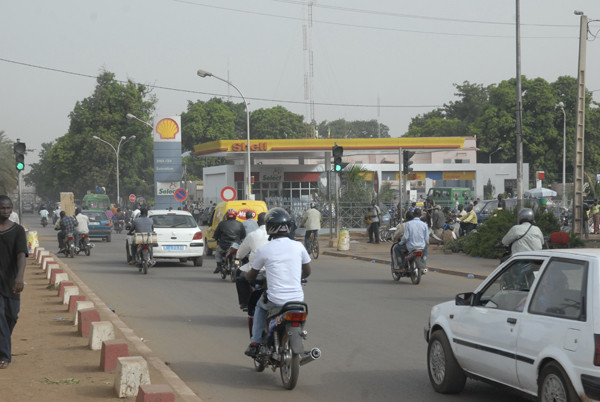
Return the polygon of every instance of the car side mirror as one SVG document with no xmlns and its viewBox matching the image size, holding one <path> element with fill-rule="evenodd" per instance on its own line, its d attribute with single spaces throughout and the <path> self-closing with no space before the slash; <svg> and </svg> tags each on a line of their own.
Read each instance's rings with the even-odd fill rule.
<svg viewBox="0 0 600 402">
<path fill-rule="evenodd" d="M 474 293 L 472 292 L 468 292 L 464 293 L 461 293 L 456 295 L 455 300 L 455 304 L 458 306 L 466 305 L 467 306 L 471 306 L 474 299 Z"/>
</svg>

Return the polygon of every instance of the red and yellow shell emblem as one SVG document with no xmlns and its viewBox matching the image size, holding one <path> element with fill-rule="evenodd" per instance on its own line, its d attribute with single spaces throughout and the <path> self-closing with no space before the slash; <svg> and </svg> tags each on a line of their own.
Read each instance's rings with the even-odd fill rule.
<svg viewBox="0 0 600 402">
<path fill-rule="evenodd" d="M 160 120 L 156 126 L 156 132 L 159 133 L 161 139 L 174 139 L 176 135 L 179 131 L 179 127 L 176 121 L 170 118 L 165 118 Z"/>
</svg>

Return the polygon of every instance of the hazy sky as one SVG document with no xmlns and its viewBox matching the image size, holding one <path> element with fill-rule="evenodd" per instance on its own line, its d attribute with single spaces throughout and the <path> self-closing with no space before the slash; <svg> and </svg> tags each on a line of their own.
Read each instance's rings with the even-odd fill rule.
<svg viewBox="0 0 600 402">
<path fill-rule="evenodd" d="M 171 89 L 156 88 L 157 116 L 180 114 L 186 110 L 188 100 L 207 100 L 214 96 L 237 96 L 237 91 L 214 78 L 199 78 L 195 72 L 200 68 L 233 82 L 249 101 L 251 110 L 281 105 L 294 112 L 310 117 L 304 94 L 305 56 L 303 49 L 303 26 L 307 24 L 307 3 L 294 0 L 54 0 L 3 0 L 0 9 L 0 127 L 10 139 L 19 138 L 36 151 L 35 160 L 42 144 L 62 136 L 69 128 L 68 116 L 77 102 L 91 95 L 96 85 L 95 76 L 104 70 L 115 73 L 117 78 Z M 377 120 L 390 127 L 391 136 L 403 136 L 412 117 L 454 100 L 454 83 L 469 82 L 490 85 L 515 76 L 515 27 L 516 5 L 514 0 L 386 0 L 360 1 L 320 0 L 313 3 L 312 47 L 314 55 L 314 99 L 316 120 Z M 583 10 L 590 20 L 600 19 L 600 0 L 521 0 L 522 43 L 522 73 L 529 78 L 541 77 L 551 82 L 561 75 L 577 76 L 579 18 L 572 11 Z M 587 89 L 600 89 L 600 39 L 587 42 Z M 592 33 L 600 29 L 600 23 L 594 23 Z M 600 101 L 600 90 L 594 96 Z"/>
</svg>

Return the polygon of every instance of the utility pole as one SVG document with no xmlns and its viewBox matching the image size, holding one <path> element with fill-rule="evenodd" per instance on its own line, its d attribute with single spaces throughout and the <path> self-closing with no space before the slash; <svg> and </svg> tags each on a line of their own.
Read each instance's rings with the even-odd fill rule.
<svg viewBox="0 0 600 402">
<path fill-rule="evenodd" d="M 403 182 L 403 168 L 404 164 L 403 157 L 403 150 L 401 146 L 399 149 L 399 209 L 398 213 L 400 214 L 399 223 L 401 223 L 403 218 L 403 199 L 404 195 Z"/>
<path fill-rule="evenodd" d="M 585 121 L 585 92 L 586 46 L 588 23 L 587 16 L 581 11 L 575 11 L 575 15 L 580 15 L 580 27 L 579 48 L 578 71 L 576 118 L 575 153 L 574 164 L 574 177 L 573 220 L 573 233 L 581 235 L 588 229 L 583 227 L 583 196 L 584 174 L 584 143 Z"/>
<path fill-rule="evenodd" d="M 523 205 L 523 150 L 522 127 L 522 99 L 521 76 L 521 62 L 520 39 L 520 0 L 516 0 L 516 90 L 517 94 L 516 115 L 516 152 L 517 174 L 517 207 L 519 211 Z"/>
</svg>

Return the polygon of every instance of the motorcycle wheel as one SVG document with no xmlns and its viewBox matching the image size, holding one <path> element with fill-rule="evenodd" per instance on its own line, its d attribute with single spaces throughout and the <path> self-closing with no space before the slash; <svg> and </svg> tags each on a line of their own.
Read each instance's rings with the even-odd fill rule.
<svg viewBox="0 0 600 402">
<path fill-rule="evenodd" d="M 237 269 L 235 265 L 234 260 L 235 259 L 231 258 L 230 259 L 228 262 L 229 270 L 230 274 L 230 278 L 231 282 L 235 282 L 236 281 L 237 273 Z"/>
<path fill-rule="evenodd" d="M 392 267 L 391 271 L 393 280 L 398 282 L 401 277 L 400 273 L 398 272 Z"/>
<path fill-rule="evenodd" d="M 69 256 L 70 258 L 74 258 L 75 254 L 75 248 L 71 246 L 69 246 L 69 252 L 68 250 Z"/>
<path fill-rule="evenodd" d="M 149 262 L 149 255 L 147 250 L 143 250 L 142 255 L 142 268 L 143 274 L 147 274 L 148 270 Z"/>
<path fill-rule="evenodd" d="M 89 246 L 89 245 L 86 244 L 85 249 L 85 254 L 86 256 L 90 256 L 91 250 Z"/>
<path fill-rule="evenodd" d="M 292 351 L 290 339 L 286 332 L 282 339 L 281 350 L 281 362 L 280 371 L 282 382 L 285 388 L 291 391 L 296 385 L 298 380 L 300 367 L 299 362 L 299 355 Z"/>
<path fill-rule="evenodd" d="M 228 270 L 227 265 L 223 265 L 220 272 L 221 276 L 222 279 L 225 280 L 228 274 Z"/>
<path fill-rule="evenodd" d="M 415 285 L 419 285 L 421 278 L 421 270 L 417 265 L 417 264 L 416 260 L 413 260 L 409 262 L 409 266 L 411 282 Z"/>
</svg>

